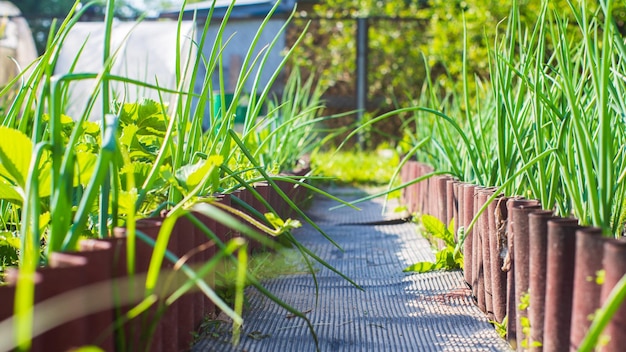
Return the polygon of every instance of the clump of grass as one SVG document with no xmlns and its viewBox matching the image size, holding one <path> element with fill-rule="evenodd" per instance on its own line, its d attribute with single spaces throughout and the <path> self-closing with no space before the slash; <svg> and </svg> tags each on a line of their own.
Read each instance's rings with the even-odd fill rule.
<svg viewBox="0 0 626 352">
<path fill-rule="evenodd" d="M 374 151 L 359 151 L 355 150 L 349 151 L 327 152 L 317 152 L 312 155 L 311 160 L 312 168 L 317 175 L 327 178 L 328 182 L 337 184 L 358 185 L 386 185 L 391 181 L 393 174 L 399 163 L 399 156 L 397 152 L 391 149 L 385 148 L 380 148 Z"/>
<path fill-rule="evenodd" d="M 248 262 L 248 270 L 252 276 L 258 280 L 266 280 L 275 278 L 285 275 L 310 274 L 310 271 L 298 250 L 291 248 L 282 248 L 274 252 L 267 252 L 257 253 L 250 256 Z M 227 303 L 234 301 L 236 291 L 233 284 L 237 275 L 237 266 L 231 262 L 224 262 L 222 268 L 216 272 L 215 284 L 217 294 Z M 251 282 L 247 279 L 245 286 L 250 286 Z"/>
</svg>

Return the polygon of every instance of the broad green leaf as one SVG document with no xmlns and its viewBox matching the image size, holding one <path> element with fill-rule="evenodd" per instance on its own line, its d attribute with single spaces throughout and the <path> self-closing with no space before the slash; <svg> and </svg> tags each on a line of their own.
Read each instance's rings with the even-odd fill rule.
<svg viewBox="0 0 626 352">
<path fill-rule="evenodd" d="M 301 222 L 297 220 L 289 219 L 284 221 L 273 213 L 265 213 L 264 215 L 277 232 L 279 235 L 289 231 L 295 228 L 298 228 L 302 226 Z"/>
<path fill-rule="evenodd" d="M 128 175 L 133 174 L 135 185 L 140 185 L 144 183 L 152 167 L 152 164 L 145 162 L 132 162 L 124 165 L 120 171 L 121 181 L 122 185 L 126 185 Z"/>
<path fill-rule="evenodd" d="M 8 201 L 12 203 L 18 204 L 18 205 L 23 203 L 24 197 L 23 191 L 21 188 L 11 185 L 7 183 L 0 179 L 0 199 Z"/>
<path fill-rule="evenodd" d="M 70 130 L 72 129 L 74 125 L 74 120 L 69 116 L 61 113 L 60 120 L 63 130 Z M 50 115 L 46 113 L 46 114 L 43 115 L 42 120 L 45 122 L 50 122 Z"/>
<path fill-rule="evenodd" d="M 122 214 L 128 214 L 135 209 L 135 204 L 137 197 L 137 192 L 135 188 L 132 192 L 124 191 L 120 191 L 118 195 L 118 200 L 119 212 Z"/>
<path fill-rule="evenodd" d="M 184 165 L 179 169 L 175 171 L 175 177 L 178 184 L 182 186 L 187 190 L 193 189 L 190 180 L 192 174 L 198 175 L 198 170 L 200 170 L 207 164 L 204 162 L 198 162 L 200 163 Z M 195 176 L 194 180 L 198 178 Z"/>
<path fill-rule="evenodd" d="M 178 184 L 178 182 L 169 165 L 167 166 L 161 166 L 159 171 L 162 179 L 166 180 L 169 184 Z"/>
<path fill-rule="evenodd" d="M 463 269 L 464 267 L 464 258 L 461 252 L 459 251 L 454 251 L 454 250 L 452 251 L 457 253 L 456 254 L 454 257 L 454 260 L 458 268 Z"/>
<path fill-rule="evenodd" d="M 4 177 L 10 180 L 23 189 L 25 189 L 26 181 L 28 177 L 28 173 L 33 152 L 33 145 L 30 139 L 25 134 L 18 130 L 0 126 L 0 152 L 0 177 Z"/>
<path fill-rule="evenodd" d="M 13 233 L 11 232 L 5 231 L 7 232 L 0 232 L 0 246 L 5 245 L 15 249 L 20 249 L 20 244 L 21 242 L 19 237 L 13 235 Z"/>
<path fill-rule="evenodd" d="M 74 120 L 69 116 L 64 114 L 61 114 L 61 123 L 64 127 L 65 128 L 69 127 L 70 129 L 73 128 L 74 124 Z"/>
<path fill-rule="evenodd" d="M 439 270 L 454 270 L 459 268 L 456 264 L 454 257 L 454 253 L 453 249 L 447 247 L 436 253 L 435 263 L 429 262 L 420 262 L 409 266 L 402 271 L 407 272 L 413 272 L 424 273 Z"/>
<path fill-rule="evenodd" d="M 167 118 L 162 114 L 163 109 L 162 105 L 155 101 L 146 99 L 139 104 L 137 115 L 137 124 L 140 129 L 140 134 L 154 134 L 162 136 L 164 135 L 167 128 Z"/>
<path fill-rule="evenodd" d="M 148 99 L 144 99 L 137 106 L 138 110 L 137 111 L 138 119 L 140 122 L 156 114 L 161 114 L 162 110 L 161 104 L 153 100 Z"/>
<path fill-rule="evenodd" d="M 451 231 L 447 230 L 449 229 L 445 229 L 440 238 L 444 241 L 449 248 L 454 248 L 456 244 L 455 241 L 453 233 L 455 232 Z"/>
<path fill-rule="evenodd" d="M 439 234 L 443 233 L 445 230 L 445 226 L 440 220 L 433 216 L 431 215 L 425 214 L 421 216 L 421 221 L 427 232 L 428 232 L 434 236 L 436 236 Z"/>
<path fill-rule="evenodd" d="M 84 133 L 96 136 L 101 134 L 100 133 L 100 127 L 97 123 L 90 121 L 84 121 L 82 124 L 83 130 L 84 128 Z"/>
<path fill-rule="evenodd" d="M 161 179 L 162 179 L 168 184 L 174 187 L 184 194 L 187 191 L 181 187 L 180 181 L 177 178 L 173 173 L 170 165 L 165 165 L 160 167 L 160 173 Z"/>
<path fill-rule="evenodd" d="M 429 262 L 420 262 L 413 264 L 404 269 L 403 272 L 411 272 L 424 273 L 429 272 L 435 270 L 434 267 L 435 267 L 435 263 Z"/>
<path fill-rule="evenodd" d="M 135 124 L 128 124 L 124 126 L 123 125 L 121 135 L 119 139 L 119 142 L 123 145 L 130 147 L 133 143 L 135 139 L 137 131 L 139 130 L 139 127 Z"/>
<path fill-rule="evenodd" d="M 43 234 L 47 227 L 50 223 L 51 219 L 51 215 L 50 212 L 46 212 L 39 215 L 39 233 L 42 234 Z"/>
<path fill-rule="evenodd" d="M 39 197 L 41 198 L 50 197 L 52 190 L 51 178 L 52 166 L 50 159 L 43 160 L 42 158 L 42 162 L 40 162 L 38 179 L 39 181 Z M 46 155 L 50 155 L 47 152 Z"/>
<path fill-rule="evenodd" d="M 178 170 L 176 172 L 176 178 L 180 183 L 184 187 L 188 190 L 194 189 L 205 177 L 209 173 L 213 173 L 223 160 L 221 156 L 212 156 L 207 159 L 197 163 L 183 166 Z"/>
<path fill-rule="evenodd" d="M 154 155 L 150 153 L 145 152 L 143 149 L 135 149 L 129 152 L 129 157 L 134 161 L 147 162 L 151 160 L 154 160 Z"/>
<path fill-rule="evenodd" d="M 278 229 L 284 226 L 284 222 L 281 218 L 277 216 L 273 213 L 266 213 L 264 214 L 266 218 L 275 229 Z"/>
<path fill-rule="evenodd" d="M 16 266 L 18 263 L 18 253 L 20 246 L 20 241 L 19 237 L 15 236 L 10 232 L 0 232 L 0 266 Z"/>
<path fill-rule="evenodd" d="M 100 148 L 101 140 L 99 132 L 92 135 L 87 133 L 82 134 L 78 143 L 74 148 L 77 152 L 79 151 L 95 153 L 96 154 L 100 152 Z"/>
<path fill-rule="evenodd" d="M 130 124 L 136 124 L 138 113 L 137 115 L 138 109 L 138 104 L 134 103 L 124 103 L 120 112 L 119 119 L 120 117 L 120 123 L 121 125 Z"/>
<path fill-rule="evenodd" d="M 140 144 L 136 147 L 139 148 L 143 151 L 153 156 L 152 158 L 158 154 L 161 148 L 162 139 L 159 137 L 152 134 L 137 136 L 138 143 Z M 133 143 L 133 149 L 135 146 Z"/>
<path fill-rule="evenodd" d="M 144 134 L 144 135 L 161 137 L 165 136 L 166 132 L 166 126 L 167 128 L 166 122 L 163 118 L 163 120 L 158 120 L 150 118 L 151 121 L 146 121 L 151 124 L 150 125 L 145 127 L 145 128 L 140 129 L 138 133 Z"/>
<path fill-rule="evenodd" d="M 421 217 L 422 223 L 426 230 L 428 232 L 434 237 L 444 240 L 447 246 L 455 247 L 454 237 L 452 233 L 446 229 L 446 226 L 440 220 L 435 217 L 431 215 L 426 214 Z"/>
<path fill-rule="evenodd" d="M 86 152 L 76 152 L 77 171 L 75 175 L 75 184 L 87 185 L 90 179 L 92 178 L 94 170 L 98 160 L 98 156 L 92 153 Z"/>
<path fill-rule="evenodd" d="M 458 269 L 454 257 L 454 252 L 453 248 L 447 247 L 440 250 L 436 255 L 436 259 L 437 265 L 439 269 L 452 270 Z"/>
</svg>

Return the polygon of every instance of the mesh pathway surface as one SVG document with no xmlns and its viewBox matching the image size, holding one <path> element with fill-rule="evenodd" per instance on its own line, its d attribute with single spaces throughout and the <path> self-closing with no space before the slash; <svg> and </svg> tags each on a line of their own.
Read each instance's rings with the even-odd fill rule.
<svg viewBox="0 0 626 352">
<path fill-rule="evenodd" d="M 434 256 L 427 241 L 416 232 L 414 224 L 392 221 L 380 225 L 381 220 L 400 218 L 397 214 L 382 215 L 383 199 L 378 199 L 359 204 L 360 212 L 346 207 L 329 211 L 337 202 L 317 197 L 307 214 L 342 247 L 343 251 L 334 246 L 311 227 L 306 225 L 293 233 L 301 243 L 359 284 L 364 290 L 359 290 L 333 272 L 321 266 L 317 274 L 319 294 L 316 302 L 315 284 L 310 274 L 290 275 L 264 281 L 265 287 L 292 306 L 307 314 L 317 333 L 320 351 L 510 351 L 508 344 L 500 338 L 481 311 L 473 304 L 469 291 L 463 283 L 461 272 L 442 272 L 423 274 L 404 274 L 402 268 L 419 261 L 434 261 Z M 240 346 L 229 346 L 229 324 L 216 325 L 194 346 L 193 351 L 296 351 L 301 352 L 316 351 L 315 342 L 305 322 L 291 315 L 252 288 L 247 291 L 249 304 L 245 312 Z M 363 191 L 352 188 L 338 188 L 330 191 L 343 199 L 355 199 L 364 195 Z"/>
</svg>

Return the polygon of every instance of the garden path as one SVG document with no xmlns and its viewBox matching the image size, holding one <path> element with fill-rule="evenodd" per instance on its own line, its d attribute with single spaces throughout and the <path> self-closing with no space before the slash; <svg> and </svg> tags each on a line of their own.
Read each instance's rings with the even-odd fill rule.
<svg viewBox="0 0 626 352">
<path fill-rule="evenodd" d="M 263 281 L 265 287 L 292 306 L 305 313 L 315 328 L 322 351 L 510 351 L 508 344 L 500 338 L 485 316 L 472 302 L 470 291 L 465 287 L 461 271 L 420 274 L 407 274 L 402 272 L 402 268 L 419 261 L 434 261 L 434 255 L 427 240 L 417 233 L 415 225 L 409 222 L 389 221 L 384 224 L 371 224 L 383 220 L 397 219 L 401 216 L 392 211 L 398 204 L 392 201 L 386 208 L 390 210 L 383 216 L 384 199 L 376 199 L 358 204 L 361 212 L 345 207 L 329 211 L 337 202 L 317 196 L 307 214 L 344 249 L 340 251 L 308 224 L 294 231 L 294 235 L 301 243 L 337 269 L 358 283 L 364 290 L 359 290 L 333 272 L 320 265 L 316 274 L 319 286 L 317 302 L 315 284 L 310 274 L 294 274 Z M 315 342 L 305 322 L 293 316 L 253 289 L 247 289 L 249 304 L 245 312 L 240 346 L 229 346 L 228 324 L 216 325 L 204 333 L 205 339 L 198 341 L 192 351 L 242 351 L 257 352 L 296 351 L 301 352 L 316 351 Z M 346 200 L 356 199 L 366 194 L 362 189 L 345 188 L 333 188 L 329 192 Z"/>
</svg>

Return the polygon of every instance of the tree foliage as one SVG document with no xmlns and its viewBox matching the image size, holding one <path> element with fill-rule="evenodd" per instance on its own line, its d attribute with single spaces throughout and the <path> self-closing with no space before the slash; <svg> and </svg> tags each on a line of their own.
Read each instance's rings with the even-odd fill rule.
<svg viewBox="0 0 626 352">
<path fill-rule="evenodd" d="M 10 2 L 14 3 L 20 10 L 23 14 L 27 16 L 40 15 L 57 15 L 57 16 L 65 14 L 69 11 L 75 2 L 75 0 L 49 0 L 45 1 L 37 0 L 11 0 Z"/>
<path fill-rule="evenodd" d="M 506 27 L 506 18 L 514 2 L 507 0 L 324 0 L 313 6 L 313 12 L 300 15 L 305 18 L 322 18 L 313 22 L 312 28 L 298 52 L 298 65 L 309 69 L 319 75 L 320 82 L 329 89 L 329 95 L 354 95 L 356 62 L 356 17 L 370 17 L 369 46 L 369 99 L 383 98 L 385 103 L 408 106 L 415 102 L 425 78 L 426 69 L 430 70 L 433 81 L 446 90 L 461 88 L 462 76 L 464 27 L 467 35 L 467 55 L 469 88 L 476 77 L 485 82 L 489 80 L 488 60 L 497 36 L 504 34 Z M 541 1 L 518 0 L 521 21 L 520 25 L 533 24 L 541 7 Z M 551 11 L 560 12 L 569 7 L 567 0 L 554 0 L 549 2 Z M 621 5 L 615 12 L 615 19 L 622 28 L 626 13 Z"/>
<path fill-rule="evenodd" d="M 368 78 L 370 98 L 391 106 L 396 99 L 403 99 L 421 86 L 424 78 L 424 65 L 422 55 L 417 48 L 425 42 L 423 36 L 425 19 L 418 16 L 420 6 L 416 3 L 407 2 L 400 0 L 382 2 L 374 0 L 328 0 L 314 6 L 314 17 L 320 17 L 319 21 L 314 22 L 302 45 L 298 48 L 297 65 L 308 68 L 319 75 L 321 84 L 330 90 L 331 95 L 352 95 L 355 82 L 356 58 L 356 17 L 370 17 L 369 28 Z"/>
<path fill-rule="evenodd" d="M 463 32 L 466 27 L 467 39 L 467 59 L 469 80 L 473 81 L 474 75 L 484 81 L 489 81 L 488 59 L 494 48 L 497 36 L 501 36 L 505 33 L 507 24 L 507 17 L 515 3 L 519 6 L 520 14 L 520 21 L 518 25 L 530 32 L 542 7 L 542 1 L 524 0 L 513 1 L 507 0 L 428 0 L 428 6 L 419 11 L 425 12 L 423 16 L 429 19 L 428 32 L 430 39 L 420 48 L 428 58 L 429 68 L 443 68 L 443 72 L 439 71 L 437 77 L 440 84 L 450 89 L 458 89 L 462 80 Z M 555 12 L 562 16 L 569 16 L 570 23 L 574 23 L 573 15 L 567 0 L 550 0 L 548 4 L 550 12 Z M 616 20 L 621 23 L 624 16 L 624 8 L 620 7 L 615 10 Z M 597 6 L 593 0 L 585 4 L 588 11 L 592 11 Z M 577 1 L 571 1 L 575 6 L 579 7 L 581 3 Z M 571 35 L 576 35 L 573 28 Z"/>
</svg>

